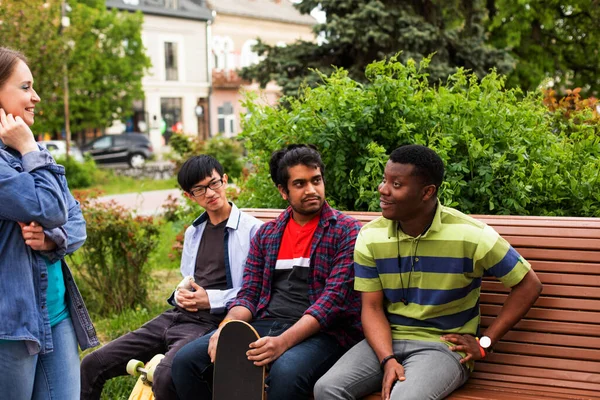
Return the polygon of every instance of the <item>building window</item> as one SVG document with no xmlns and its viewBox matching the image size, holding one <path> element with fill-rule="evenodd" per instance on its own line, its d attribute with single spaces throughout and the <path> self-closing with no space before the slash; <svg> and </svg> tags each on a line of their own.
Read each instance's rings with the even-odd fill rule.
<svg viewBox="0 0 600 400">
<path fill-rule="evenodd" d="M 220 107 L 218 107 L 218 132 L 224 134 L 225 137 L 230 137 L 236 135 L 236 123 L 234 111 L 232 104 L 230 102 L 226 102 Z"/>
<path fill-rule="evenodd" d="M 257 53 L 253 51 L 253 46 L 257 44 L 257 40 L 252 39 L 246 41 L 243 46 L 241 52 L 241 67 L 247 67 L 256 64 L 260 61 Z"/>
<path fill-rule="evenodd" d="M 165 57 L 165 61 L 166 81 L 178 81 L 178 52 L 177 43 L 169 42 L 164 42 Z"/>
<path fill-rule="evenodd" d="M 160 129 L 167 145 L 170 138 L 174 132 L 181 133 L 183 129 L 182 120 L 182 98 L 161 98 L 161 114 Z"/>
<path fill-rule="evenodd" d="M 212 51 L 214 59 L 214 63 L 213 68 L 220 70 L 228 70 L 236 68 L 235 64 L 234 53 L 234 45 L 232 39 L 228 37 L 215 36 L 213 39 L 213 47 Z"/>
</svg>

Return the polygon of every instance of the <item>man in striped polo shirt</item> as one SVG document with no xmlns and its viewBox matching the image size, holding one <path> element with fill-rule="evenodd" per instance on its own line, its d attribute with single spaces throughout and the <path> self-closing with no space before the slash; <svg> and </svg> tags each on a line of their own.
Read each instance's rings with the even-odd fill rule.
<svg viewBox="0 0 600 400">
<path fill-rule="evenodd" d="M 542 285 L 527 261 L 490 227 L 451 208 L 442 206 L 436 196 L 443 179 L 444 167 L 441 159 L 432 149 L 417 145 L 407 145 L 393 151 L 386 165 L 383 179 L 378 188 L 383 216 L 365 225 L 357 238 L 355 250 L 355 289 L 362 292 L 362 322 L 366 339 L 347 352 L 315 386 L 315 399 L 353 399 L 360 398 L 382 388 L 382 399 L 442 399 L 467 381 L 475 360 L 481 359 L 502 336 L 524 316 L 541 293 Z M 496 276 L 511 292 L 499 315 L 483 334 L 480 340 L 476 339 L 480 321 L 479 303 L 481 279 L 484 274 Z"/>
</svg>

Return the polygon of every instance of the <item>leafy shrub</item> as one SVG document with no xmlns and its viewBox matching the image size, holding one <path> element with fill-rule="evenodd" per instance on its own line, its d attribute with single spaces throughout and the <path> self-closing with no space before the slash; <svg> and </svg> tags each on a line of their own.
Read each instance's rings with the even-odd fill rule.
<svg viewBox="0 0 600 400">
<path fill-rule="evenodd" d="M 425 59 L 419 65 L 409 60 L 405 66 L 394 59 L 370 64 L 365 72 L 369 82 L 363 85 L 349 78 L 345 70 L 338 70 L 330 76 L 321 75 L 323 83 L 314 89 L 305 88 L 299 98 L 286 98 L 289 107 L 274 108 L 255 101 L 255 95 L 249 92 L 244 104 L 250 115 L 243 123 L 245 144 L 256 171 L 243 185 L 240 204 L 251 207 L 280 207 L 284 205 L 269 177 L 268 161 L 271 153 L 289 143 L 313 143 L 320 149 L 326 166 L 326 189 L 328 200 L 340 209 L 378 210 L 378 195 L 376 191 L 389 153 L 399 145 L 414 143 L 426 145 L 436 150 L 445 162 L 446 177 L 440 192 L 441 201 L 466 213 L 479 214 L 564 215 L 600 216 L 600 193 L 597 188 L 600 171 L 600 145 L 598 137 L 585 127 L 570 131 L 571 125 L 557 125 L 542 103 L 540 93 L 523 94 L 519 89 L 505 90 L 503 77 L 493 72 L 481 80 L 462 69 L 450 76 L 447 82 L 436 87 L 429 87 L 426 73 L 429 60 Z"/>
<path fill-rule="evenodd" d="M 243 158 L 244 149 L 237 138 L 227 138 L 220 136 L 213 137 L 207 141 L 203 141 L 197 137 L 191 137 L 184 134 L 174 133 L 170 140 L 171 147 L 175 153 L 175 160 L 178 164 L 177 171 L 180 165 L 191 156 L 203 154 L 211 155 L 219 161 L 223 166 L 225 171 L 229 177 L 235 180 L 241 177 L 243 168 Z"/>
<path fill-rule="evenodd" d="M 65 167 L 65 173 L 70 189 L 78 189 L 87 188 L 91 186 L 95 183 L 95 179 L 98 174 L 98 170 L 93 159 L 86 157 L 83 163 L 76 161 L 73 157 L 68 158 L 62 157 L 56 160 L 57 163 Z"/>
<path fill-rule="evenodd" d="M 130 211 L 112 202 L 107 204 L 88 200 L 80 199 L 84 216 L 87 223 L 87 239 L 85 245 L 70 260 L 73 266 L 90 311 L 98 315 L 107 315 L 146 304 L 148 293 L 148 285 L 151 280 L 147 261 L 151 253 L 156 247 L 159 237 L 159 227 L 151 217 L 132 216 Z"/>
</svg>

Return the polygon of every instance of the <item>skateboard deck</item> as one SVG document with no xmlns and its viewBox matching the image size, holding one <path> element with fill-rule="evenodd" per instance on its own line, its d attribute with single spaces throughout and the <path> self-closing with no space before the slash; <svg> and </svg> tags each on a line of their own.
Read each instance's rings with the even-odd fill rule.
<svg viewBox="0 0 600 400">
<path fill-rule="evenodd" d="M 154 395 L 152 391 L 152 384 L 154 376 L 154 372 L 156 367 L 165 356 L 161 354 L 157 354 L 149 362 L 144 365 L 141 361 L 133 359 L 128 362 L 127 367 L 127 373 L 134 376 L 139 377 L 135 385 L 129 398 L 129 400 L 154 400 Z"/>
<path fill-rule="evenodd" d="M 264 400 L 265 367 L 258 367 L 248 360 L 246 353 L 249 349 L 249 344 L 261 338 L 253 327 L 246 322 L 234 320 L 226 323 L 221 330 L 216 351 L 213 380 L 213 400 Z"/>
</svg>

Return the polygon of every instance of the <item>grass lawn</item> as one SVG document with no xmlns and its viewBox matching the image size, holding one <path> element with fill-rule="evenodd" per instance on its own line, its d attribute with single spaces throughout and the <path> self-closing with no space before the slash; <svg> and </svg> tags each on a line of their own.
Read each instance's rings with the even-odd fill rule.
<svg viewBox="0 0 600 400">
<path fill-rule="evenodd" d="M 177 183 L 176 176 L 165 180 L 157 180 L 145 178 L 135 178 L 115 175 L 111 172 L 105 171 L 101 171 L 102 173 L 100 179 L 96 179 L 97 184 L 91 187 L 90 189 L 99 190 L 105 195 L 132 193 L 147 191 L 171 189 L 175 189 L 179 187 Z"/>
</svg>

